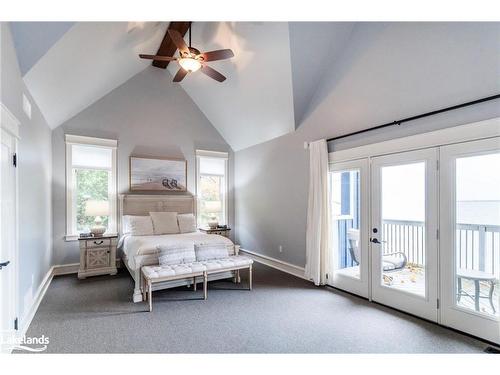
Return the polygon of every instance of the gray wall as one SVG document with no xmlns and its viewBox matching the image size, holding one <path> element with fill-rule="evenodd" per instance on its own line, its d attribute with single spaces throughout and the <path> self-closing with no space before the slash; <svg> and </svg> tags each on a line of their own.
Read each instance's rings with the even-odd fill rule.
<svg viewBox="0 0 500 375">
<path fill-rule="evenodd" d="M 51 228 L 51 131 L 25 86 L 22 80 L 9 28 L 6 23 L 1 23 L 1 44 L 0 48 L 1 62 L 1 96 L 0 100 L 16 117 L 20 122 L 20 132 L 18 172 L 19 178 L 19 226 L 20 230 L 19 247 L 19 311 L 20 323 L 24 325 L 23 318 L 32 305 L 33 299 L 44 277 L 50 268 L 51 262 L 51 245 L 52 241 Z M 23 92 L 31 101 L 32 107 L 32 119 L 28 118 L 22 110 L 22 96 Z"/>
<path fill-rule="evenodd" d="M 308 178 L 308 152 L 303 147 L 303 142 L 340 135 L 447 106 L 495 94 L 500 91 L 500 23 L 362 23 L 355 26 L 344 51 L 327 72 L 310 104 L 308 112 L 296 132 L 235 153 L 235 185 L 236 239 L 244 248 L 301 266 L 305 266 L 305 237 Z M 330 151 L 472 122 L 500 116 L 500 102 L 495 101 L 427 118 L 396 128 L 390 128 L 353 137 L 329 145 Z M 279 245 L 283 245 L 283 253 L 279 252 Z"/>
<path fill-rule="evenodd" d="M 64 241 L 66 227 L 65 177 L 65 151 L 64 134 L 71 134 L 118 139 L 118 193 L 127 193 L 129 188 L 129 158 L 130 154 L 184 158 L 188 161 L 188 191 L 195 193 L 195 149 L 203 149 L 231 152 L 231 149 L 207 119 L 180 86 L 171 82 L 172 78 L 166 70 L 149 67 L 119 87 L 53 131 L 53 202 L 54 264 L 66 264 L 78 262 L 78 243 Z M 233 180 L 233 166 L 231 153 L 229 171 L 229 223 L 232 224 L 234 215 L 232 192 Z"/>
</svg>

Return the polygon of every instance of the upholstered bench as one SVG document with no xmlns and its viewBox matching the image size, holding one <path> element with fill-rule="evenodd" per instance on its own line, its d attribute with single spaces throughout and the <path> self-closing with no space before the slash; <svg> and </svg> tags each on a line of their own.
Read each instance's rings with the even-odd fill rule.
<svg viewBox="0 0 500 375">
<path fill-rule="evenodd" d="M 236 281 L 239 282 L 239 271 L 242 269 L 249 269 L 249 290 L 252 290 L 252 268 L 253 260 L 244 256 L 237 255 L 224 258 L 216 259 L 210 259 L 188 263 L 184 263 L 168 265 L 142 266 L 143 288 L 143 299 L 148 301 L 150 313 L 152 310 L 152 284 L 157 283 L 175 280 L 193 278 L 193 288 L 196 292 L 196 278 L 202 276 L 203 280 L 204 299 L 207 300 L 207 292 L 208 274 L 212 274 L 221 272 L 232 271 L 236 271 Z"/>
<path fill-rule="evenodd" d="M 235 276 L 236 283 L 240 281 L 239 272 L 242 269 L 249 269 L 249 290 L 252 290 L 252 269 L 253 261 L 251 258 L 244 256 L 236 255 L 225 258 L 205 260 L 206 261 L 198 261 L 206 267 L 207 274 L 212 274 L 229 271 L 235 271 L 236 275 Z"/>
</svg>

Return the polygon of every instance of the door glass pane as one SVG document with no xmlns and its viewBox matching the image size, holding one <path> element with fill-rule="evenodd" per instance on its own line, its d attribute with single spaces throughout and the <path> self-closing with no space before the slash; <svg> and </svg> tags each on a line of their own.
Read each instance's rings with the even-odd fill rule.
<svg viewBox="0 0 500 375">
<path fill-rule="evenodd" d="M 382 228 L 376 228 L 381 232 L 372 236 L 381 240 L 381 286 L 392 288 L 419 295 L 425 296 L 425 213 L 425 189 L 426 181 L 425 172 L 426 166 L 424 161 L 410 164 L 381 167 L 381 218 Z"/>
<path fill-rule="evenodd" d="M 500 277 L 500 153 L 491 154 L 460 158 L 456 159 L 456 221 L 455 225 L 456 263 L 456 302 L 458 306 L 488 315 L 499 315 L 499 302 L 500 296 L 498 284 Z"/>
<path fill-rule="evenodd" d="M 333 252 L 333 267 L 336 274 L 360 279 L 361 250 L 360 245 L 360 172 L 357 168 L 356 170 L 336 171 L 329 174 L 329 192 L 331 212 L 330 224 L 331 228 L 330 233 Z"/>
</svg>

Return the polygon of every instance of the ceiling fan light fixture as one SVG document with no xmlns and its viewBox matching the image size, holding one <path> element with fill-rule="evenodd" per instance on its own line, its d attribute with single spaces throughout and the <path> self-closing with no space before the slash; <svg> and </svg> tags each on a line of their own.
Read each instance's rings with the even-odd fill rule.
<svg viewBox="0 0 500 375">
<path fill-rule="evenodd" d="M 194 58 L 190 57 L 183 57 L 178 60 L 180 66 L 185 70 L 189 72 L 194 72 L 200 69 L 202 65 L 200 61 Z"/>
</svg>

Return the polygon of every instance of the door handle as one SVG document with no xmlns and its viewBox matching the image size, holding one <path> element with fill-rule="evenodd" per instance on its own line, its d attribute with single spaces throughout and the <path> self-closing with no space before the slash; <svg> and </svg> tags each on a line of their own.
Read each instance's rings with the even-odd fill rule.
<svg viewBox="0 0 500 375">
<path fill-rule="evenodd" d="M 381 244 L 386 242 L 388 241 L 380 241 L 376 238 L 372 238 L 371 240 L 370 238 L 370 242 L 377 244 Z"/>
<path fill-rule="evenodd" d="M 10 263 L 10 261 L 8 261 L 0 263 L 0 270 L 4 267 L 8 266 Z"/>
</svg>

